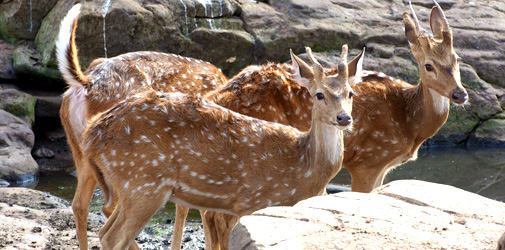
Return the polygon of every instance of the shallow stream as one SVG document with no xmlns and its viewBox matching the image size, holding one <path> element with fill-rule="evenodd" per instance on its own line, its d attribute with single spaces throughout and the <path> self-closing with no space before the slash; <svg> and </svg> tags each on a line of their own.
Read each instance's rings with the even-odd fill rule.
<svg viewBox="0 0 505 250">
<path fill-rule="evenodd" d="M 493 199 L 505 202 L 505 148 L 475 148 L 471 149 L 454 147 L 452 148 L 436 148 L 420 149 L 417 161 L 407 163 L 399 167 L 392 171 L 386 176 L 385 183 L 401 179 L 412 179 L 421 180 L 454 186 Z M 42 174 L 38 184 L 35 189 L 47 192 L 71 202 L 76 188 L 76 178 L 72 176 L 64 174 Z M 173 203 L 167 203 L 164 209 L 160 210 L 154 218 L 152 222 L 171 221 L 175 216 L 175 209 Z M 348 187 L 350 186 L 350 175 L 346 170 L 342 170 L 331 182 Z M 91 206 L 92 211 L 100 210 L 104 200 L 101 192 L 97 189 L 93 198 Z M 199 213 L 191 210 L 189 218 L 196 220 L 199 218 Z"/>
</svg>

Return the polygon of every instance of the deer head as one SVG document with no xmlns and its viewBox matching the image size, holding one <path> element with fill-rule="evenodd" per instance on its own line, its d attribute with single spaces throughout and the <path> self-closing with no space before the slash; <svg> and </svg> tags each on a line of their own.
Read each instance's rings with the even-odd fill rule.
<svg viewBox="0 0 505 250">
<path fill-rule="evenodd" d="M 352 122 L 351 112 L 352 110 L 352 99 L 353 93 L 349 81 L 347 58 L 348 47 L 345 44 L 342 48 L 341 60 L 338 66 L 339 75 L 326 75 L 322 66 L 314 57 L 310 48 L 306 48 L 309 59 L 313 65 L 310 67 L 302 60 L 290 51 L 293 64 L 295 79 L 299 79 L 299 83 L 309 89 L 309 94 L 315 98 L 314 110 L 325 110 L 312 116 L 312 124 L 316 119 L 324 124 L 337 126 L 343 129 L 347 128 Z M 337 110 L 341 110 L 334 115 L 336 116 L 320 115 L 318 114 L 330 114 Z"/>
<path fill-rule="evenodd" d="M 410 8 L 412 13 L 412 19 L 406 11 L 403 15 L 403 20 L 405 27 L 405 34 L 411 46 L 411 49 L 419 66 L 420 80 L 426 86 L 435 91 L 442 96 L 449 98 L 454 104 L 464 104 L 468 98 L 467 92 L 461 83 L 459 65 L 460 59 L 453 48 L 453 40 L 452 31 L 444 14 L 441 8 L 436 1 L 432 1 L 437 5 L 432 8 L 430 19 L 430 25 L 433 36 L 430 36 L 427 31 L 420 27 L 418 19 L 409 1 Z"/>
</svg>

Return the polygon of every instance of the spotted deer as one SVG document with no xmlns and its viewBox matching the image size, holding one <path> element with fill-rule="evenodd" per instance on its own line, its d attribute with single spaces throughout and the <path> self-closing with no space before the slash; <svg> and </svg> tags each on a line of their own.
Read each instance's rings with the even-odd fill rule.
<svg viewBox="0 0 505 250">
<path fill-rule="evenodd" d="M 60 70 L 69 87 L 63 95 L 63 99 L 60 111 L 60 116 L 72 153 L 76 168 L 78 183 L 72 205 L 75 218 L 79 245 L 81 249 L 88 249 L 87 238 L 87 220 L 89 204 L 97 183 L 91 172 L 83 163 L 82 135 L 91 117 L 108 109 L 114 105 L 138 92 L 150 90 L 165 91 L 179 91 L 203 94 L 227 82 L 227 78 L 212 64 L 196 59 L 170 54 L 154 52 L 140 52 L 128 53 L 112 58 L 102 58 L 94 60 L 86 70 L 82 72 L 78 59 L 75 39 L 78 19 L 81 5 L 79 4 L 73 7 L 62 21 L 57 44 L 57 57 Z M 104 214 L 108 216 L 113 212 L 114 205 L 104 207 Z"/>
<path fill-rule="evenodd" d="M 297 128 L 302 131 L 308 131 L 311 123 L 306 121 L 310 119 L 313 102 L 307 87 L 305 79 L 299 77 L 295 71 L 299 68 L 296 59 L 292 58 L 293 65 L 272 63 L 261 65 L 248 66 L 231 79 L 228 84 L 220 86 L 204 95 L 205 99 L 212 101 L 221 106 L 249 116 L 274 122 L 286 124 Z M 231 231 L 238 220 L 237 216 L 209 211 L 200 211 L 206 235 L 206 249 L 228 249 L 228 242 Z M 349 82 L 351 86 L 360 81 L 364 54 L 364 50 L 348 63 L 348 70 Z M 182 237 L 184 223 L 189 209 L 181 205 L 176 205 L 176 216 L 173 236 L 174 240 Z M 326 74 L 332 75 L 338 73 L 337 67 L 325 69 Z M 309 108 L 309 112 L 305 112 L 305 108 Z"/>
<path fill-rule="evenodd" d="M 354 118 L 353 130 L 345 133 L 345 153 L 343 167 L 349 170 L 352 175 L 352 191 L 368 192 L 381 185 L 384 177 L 388 170 L 406 161 L 416 159 L 418 149 L 425 140 L 436 134 L 446 121 L 449 113 L 450 102 L 461 105 L 468 101 L 468 95 L 460 80 L 459 63 L 460 59 L 453 49 L 453 40 L 452 31 L 444 14 L 437 2 L 433 1 L 435 5 L 431 10 L 430 23 L 433 36 L 419 26 L 419 22 L 411 5 L 412 19 L 406 11 L 403 15 L 406 36 L 414 56 L 419 66 L 420 80 L 417 85 L 412 85 L 399 79 L 395 79 L 380 72 L 365 71 L 361 77 L 361 82 L 352 87 L 355 94 L 352 117 Z M 224 107 L 247 115 L 294 126 L 302 130 L 310 126 L 311 119 L 301 119 L 310 117 L 311 109 L 308 92 L 305 88 L 300 88 L 290 93 L 287 89 L 293 89 L 293 86 L 278 87 L 279 91 L 274 98 L 257 80 L 265 78 L 260 67 L 250 67 L 231 80 L 230 84 L 222 86 L 223 90 L 210 92 L 204 97 Z M 279 81 L 275 78 L 288 78 L 288 72 L 284 75 L 261 81 Z M 292 119 L 293 111 L 298 115 L 296 119 Z M 304 82 L 297 80 L 300 85 Z"/>
<path fill-rule="evenodd" d="M 345 132 L 344 144 L 345 146 L 343 167 L 350 171 L 352 178 L 352 191 L 369 192 L 382 184 L 384 177 L 389 170 L 407 161 L 416 159 L 418 149 L 425 140 L 433 136 L 443 125 L 448 117 L 450 102 L 461 105 L 467 101 L 468 96 L 460 81 L 459 58 L 453 48 L 453 36 L 447 20 L 438 3 L 434 1 L 435 5 L 431 10 L 430 22 L 433 38 L 421 26 L 411 6 L 412 19 L 408 13 L 403 13 L 403 22 L 405 26 L 405 33 L 419 67 L 420 81 L 416 86 L 378 72 L 365 72 L 362 76 L 361 83 L 354 85 L 353 90 L 356 95 L 354 99 L 352 115 L 354 119 L 353 130 Z M 281 80 L 290 76 L 289 72 L 281 70 L 279 75 L 264 73 L 265 69 L 260 67 L 248 67 L 219 89 L 208 93 L 205 97 L 226 108 L 255 117 L 290 125 L 303 130 L 310 126 L 311 119 L 303 119 L 311 115 L 310 97 L 307 89 L 284 84 Z M 226 248 L 232 227 L 229 222 L 235 220 L 228 215 L 208 211 L 206 214 L 212 237 L 217 237 L 221 248 Z M 269 88 L 261 87 L 263 82 L 277 82 L 281 83 L 274 97 Z M 176 221 L 183 219 L 187 209 L 179 204 Z"/>
<path fill-rule="evenodd" d="M 112 199 L 112 193 L 117 194 L 118 202 L 113 213 L 99 232 L 100 241 L 105 249 L 126 249 L 156 211 L 168 201 L 190 207 L 224 213 L 240 217 L 265 207 L 280 204 L 292 205 L 301 200 L 319 194 L 341 168 L 343 144 L 343 131 L 351 126 L 352 94 L 348 79 L 348 71 L 346 61 L 347 49 L 344 45 L 338 75 L 328 76 L 307 47 L 312 68 L 300 61 L 299 75 L 307 80 L 314 100 L 311 128 L 304 133 L 292 127 L 253 118 L 229 110 L 193 95 L 186 95 L 179 93 L 164 93 L 152 91 L 135 95 L 93 119 L 84 134 L 85 159 L 102 187 L 108 205 Z"/>
</svg>

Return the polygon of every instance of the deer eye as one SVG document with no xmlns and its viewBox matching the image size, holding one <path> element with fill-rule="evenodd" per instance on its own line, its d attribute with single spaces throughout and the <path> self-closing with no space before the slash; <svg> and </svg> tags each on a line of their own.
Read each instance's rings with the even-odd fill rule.
<svg viewBox="0 0 505 250">
<path fill-rule="evenodd" d="M 323 100 L 325 97 L 323 93 L 316 93 L 316 95 L 315 95 L 318 100 Z"/>
<path fill-rule="evenodd" d="M 463 60 L 462 59 L 461 57 L 457 57 L 457 63 L 459 63 Z"/>
<path fill-rule="evenodd" d="M 427 71 L 433 71 L 433 66 L 430 64 L 425 64 L 425 67 Z"/>
<path fill-rule="evenodd" d="M 352 90 L 349 94 L 349 98 L 353 98 L 351 97 L 355 96 L 355 94 Z"/>
</svg>

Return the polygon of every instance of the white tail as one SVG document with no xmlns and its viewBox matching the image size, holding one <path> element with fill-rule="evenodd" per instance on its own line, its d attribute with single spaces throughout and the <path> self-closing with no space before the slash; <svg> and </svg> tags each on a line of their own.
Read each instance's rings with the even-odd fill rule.
<svg viewBox="0 0 505 250">
<path fill-rule="evenodd" d="M 209 102 L 193 97 L 175 93 L 148 92 L 136 95 L 99 116 L 91 123 L 84 135 L 86 145 L 85 154 L 108 198 L 114 189 L 119 199 L 116 209 L 99 233 L 104 249 L 125 249 L 157 210 L 168 200 L 190 207 L 221 212 L 237 216 L 242 216 L 268 206 L 280 204 L 292 205 L 301 200 L 319 194 L 331 178 L 340 170 L 342 158 L 343 131 L 351 125 L 350 115 L 352 102 L 346 61 L 347 47 L 343 47 L 342 58 L 338 76 L 326 76 L 322 67 L 311 55 L 310 49 L 306 49 L 313 64 L 312 68 L 301 64 L 300 76 L 310 79 L 309 85 L 315 100 L 312 116 L 312 126 L 308 132 L 301 132 L 294 128 L 251 118 L 231 111 Z"/>
<path fill-rule="evenodd" d="M 177 55 L 154 52 L 141 52 L 129 53 L 108 59 L 98 59 L 92 62 L 88 69 L 83 73 L 80 68 L 75 41 L 75 34 L 79 13 L 81 6 L 78 4 L 72 8 L 62 22 L 57 43 L 58 63 L 64 79 L 69 85 L 69 89 L 64 93 L 60 115 L 72 153 L 77 172 L 78 184 L 72 205 L 76 222 L 79 245 L 81 249 L 88 249 L 87 242 L 87 219 L 89 203 L 96 185 L 96 180 L 90 171 L 83 163 L 82 135 L 90 117 L 106 110 L 119 102 L 136 93 L 152 89 L 162 91 L 178 91 L 198 93 L 205 93 L 227 82 L 227 78 L 212 64 L 197 59 L 182 57 Z M 104 213 L 109 217 L 115 205 L 104 207 Z"/>
</svg>

